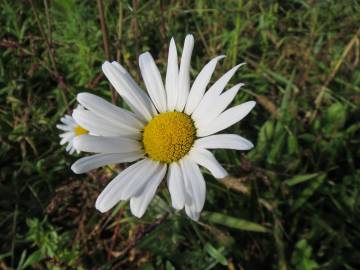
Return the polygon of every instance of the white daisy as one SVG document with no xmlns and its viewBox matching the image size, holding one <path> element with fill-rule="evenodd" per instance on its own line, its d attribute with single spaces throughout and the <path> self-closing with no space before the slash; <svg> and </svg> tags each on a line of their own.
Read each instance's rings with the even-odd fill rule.
<svg viewBox="0 0 360 270">
<path fill-rule="evenodd" d="M 75 149 L 73 143 L 74 138 L 81 135 L 88 134 L 88 130 L 85 129 L 76 123 L 72 116 L 68 115 L 66 115 L 60 119 L 61 123 L 62 124 L 57 124 L 56 127 L 64 132 L 59 135 L 61 139 L 60 144 L 61 145 L 63 145 L 67 143 L 66 150 L 68 152 L 72 155 L 75 151 L 76 150 L 78 154 L 80 151 Z"/>
<path fill-rule="evenodd" d="M 72 165 L 72 170 L 76 173 L 83 173 L 95 168 L 109 164 L 138 161 L 124 170 L 110 182 L 97 199 L 96 208 L 102 212 L 108 211 L 121 200 L 130 200 L 130 207 L 133 214 L 139 218 L 143 215 L 162 180 L 166 176 L 173 207 L 177 209 L 185 209 L 187 215 L 193 220 L 197 220 L 205 202 L 206 190 L 204 179 L 198 165 L 205 167 L 216 178 L 224 178 L 228 174 L 208 149 L 220 148 L 242 150 L 252 149 L 253 145 L 250 141 L 236 134 L 226 134 L 212 135 L 242 120 L 256 104 L 253 100 L 226 110 L 243 84 L 238 84 L 224 92 L 225 87 L 240 65 L 231 69 L 219 79 L 205 92 L 217 63 L 223 56 L 215 57 L 202 69 L 190 88 L 190 61 L 194 43 L 193 35 L 188 35 L 185 40 L 180 66 L 178 68 L 178 59 L 174 39 L 170 42 L 166 79 L 164 85 L 159 71 L 151 55 L 147 52 L 139 56 L 139 64 L 148 95 L 140 88 L 125 69 L 117 62 L 105 62 L 102 66 L 103 72 L 120 95 L 127 103 L 133 112 L 122 109 L 94 95 L 87 93 L 80 93 L 77 97 L 78 101 L 87 110 L 74 110 L 73 117 L 80 125 L 98 136 L 85 135 L 74 138 L 74 146 L 81 151 L 96 153 L 92 156 L 81 158 Z"/>
</svg>

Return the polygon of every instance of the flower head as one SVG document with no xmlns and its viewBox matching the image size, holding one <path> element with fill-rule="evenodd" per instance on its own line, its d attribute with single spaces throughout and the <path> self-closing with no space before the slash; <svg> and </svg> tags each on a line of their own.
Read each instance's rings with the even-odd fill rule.
<svg viewBox="0 0 360 270">
<path fill-rule="evenodd" d="M 123 171 L 108 184 L 96 201 L 96 208 L 102 212 L 108 211 L 121 200 L 130 200 L 130 207 L 133 214 L 139 218 L 143 215 L 152 199 L 159 184 L 166 176 L 173 207 L 177 209 L 185 209 L 188 216 L 194 220 L 198 219 L 205 202 L 206 187 L 199 165 L 208 169 L 213 176 L 220 179 L 228 174 L 209 150 L 220 148 L 242 150 L 252 149 L 253 145 L 250 141 L 236 134 L 214 134 L 231 126 L 246 116 L 256 104 L 251 101 L 226 109 L 230 104 L 243 84 L 238 84 L 225 91 L 225 87 L 240 65 L 231 69 L 206 90 L 217 63 L 223 56 L 216 57 L 206 64 L 190 87 L 190 61 L 194 43 L 193 35 L 188 35 L 185 40 L 180 66 L 178 66 L 178 58 L 174 39 L 170 43 L 165 85 L 164 85 L 159 71 L 151 55 L 147 52 L 139 56 L 140 69 L 148 94 L 143 91 L 124 68 L 117 62 L 105 62 L 102 67 L 104 73 L 119 94 L 127 103 L 133 112 L 118 107 L 94 95 L 87 93 L 80 93 L 77 97 L 78 101 L 85 109 L 76 109 L 73 114 L 74 119 L 83 127 L 98 136 L 85 135 L 74 138 L 74 146 L 81 151 L 96 153 L 92 156 L 81 158 L 72 165 L 72 170 L 76 173 L 82 173 L 109 164 L 137 161 Z"/>
<path fill-rule="evenodd" d="M 78 154 L 80 151 L 75 149 L 73 145 L 73 141 L 75 137 L 86 134 L 88 134 L 88 130 L 85 129 L 76 123 L 72 116 L 68 115 L 66 115 L 60 119 L 61 123 L 62 124 L 57 124 L 55 127 L 64 132 L 59 135 L 61 139 L 60 144 L 61 145 L 63 145 L 67 143 L 66 150 L 68 152 L 72 155 L 75 151 L 76 150 Z"/>
</svg>

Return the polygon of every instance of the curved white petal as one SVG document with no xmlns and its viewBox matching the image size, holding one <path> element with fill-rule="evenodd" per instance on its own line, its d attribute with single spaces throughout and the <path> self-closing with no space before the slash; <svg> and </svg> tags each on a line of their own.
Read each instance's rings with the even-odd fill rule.
<svg viewBox="0 0 360 270">
<path fill-rule="evenodd" d="M 167 178 L 167 182 L 169 191 L 171 197 L 172 205 L 174 208 L 179 210 L 183 208 L 185 203 L 185 188 L 184 183 L 183 176 L 181 172 L 181 169 L 177 163 L 171 163 L 169 166 Z"/>
<path fill-rule="evenodd" d="M 75 138 L 73 142 L 75 148 L 80 151 L 96 153 L 124 153 L 136 151 L 140 151 L 142 147 L 139 142 L 128 138 L 118 137 L 107 137 L 87 135 L 83 135 Z"/>
<path fill-rule="evenodd" d="M 198 164 L 208 169 L 215 178 L 220 179 L 224 178 L 228 175 L 226 171 L 222 166 L 216 159 L 213 154 L 209 151 L 205 149 L 199 148 L 193 148 L 189 153 L 189 158 Z"/>
<path fill-rule="evenodd" d="M 194 46 L 194 37 L 191 35 L 187 35 L 185 39 L 181 60 L 179 72 L 179 79 L 178 94 L 177 103 L 175 109 L 178 111 L 183 111 L 184 108 L 188 98 L 190 86 L 190 68 L 192 51 Z"/>
<path fill-rule="evenodd" d="M 190 211 L 192 213 L 190 217 L 194 219 L 198 218 L 199 215 L 203 207 L 205 202 L 206 192 L 206 187 L 204 179 L 198 166 L 193 160 L 192 160 L 187 156 L 180 160 L 180 164 L 184 178 L 187 197 L 185 203 L 185 208 L 186 212 Z"/>
<path fill-rule="evenodd" d="M 69 154 L 73 154 L 76 150 L 76 149 L 71 145 L 70 149 Z M 69 145 L 70 145 L 70 144 L 69 143 Z M 79 151 L 77 151 L 77 152 L 78 152 Z"/>
<path fill-rule="evenodd" d="M 73 118 L 69 115 L 65 115 L 65 116 L 61 118 L 61 122 L 62 122 L 66 125 L 67 125 L 71 127 L 75 127 L 76 125 L 76 123 Z"/>
<path fill-rule="evenodd" d="M 157 67 L 153 58 L 149 52 L 144 52 L 146 53 L 141 54 L 139 58 L 139 64 L 142 76 L 150 97 L 155 106 L 159 112 L 165 112 L 167 108 L 166 103 L 166 94 L 165 90 L 159 69 Z"/>
<path fill-rule="evenodd" d="M 79 108 L 74 110 L 72 115 L 75 120 L 79 125 L 87 130 L 92 134 L 103 136 L 121 136 L 130 137 L 135 139 L 140 137 L 140 129 L 136 129 L 129 127 L 125 125 L 120 122 L 105 118 L 103 118 L 96 114 L 91 111 L 83 109 L 84 108 Z"/>
<path fill-rule="evenodd" d="M 197 107 L 195 111 L 192 115 L 192 119 L 194 120 L 196 128 L 207 125 L 223 112 L 226 108 L 232 101 L 235 97 L 242 85 L 241 83 L 234 86 L 219 96 L 208 96 L 208 100 L 202 102 L 200 106 Z"/>
<path fill-rule="evenodd" d="M 128 128 L 136 131 L 141 129 L 144 127 L 144 123 L 139 120 L 133 113 L 121 108 L 114 105 L 104 99 L 92 94 L 88 93 L 78 93 L 77 98 L 78 102 L 86 108 L 98 116 L 102 118 L 108 119 L 118 124 Z"/>
<path fill-rule="evenodd" d="M 244 118 L 252 109 L 255 106 L 256 102 L 254 101 L 250 101 L 231 108 L 222 113 L 215 119 L 210 123 L 207 125 L 203 127 L 199 127 L 197 130 L 197 135 L 198 137 L 202 137 L 210 135 L 220 131 L 227 128 L 232 125 Z"/>
<path fill-rule="evenodd" d="M 124 170 L 108 184 L 98 197 L 95 206 L 99 211 L 104 212 L 108 211 L 110 209 L 121 200 L 126 200 L 125 195 L 123 191 L 123 188 L 137 178 L 143 176 L 141 175 L 146 175 L 147 170 L 149 169 L 147 159 L 144 159 L 137 162 Z"/>
<path fill-rule="evenodd" d="M 223 91 L 227 84 L 235 73 L 244 63 L 238 65 L 234 67 L 228 71 L 210 87 L 203 97 L 198 106 L 194 111 L 195 114 L 197 109 L 197 108 L 206 105 L 210 101 L 216 100 Z"/>
<path fill-rule="evenodd" d="M 217 135 L 212 135 L 210 136 L 197 139 L 194 144 L 194 147 L 210 149 L 227 149 L 244 150 L 248 150 L 254 147 L 254 145 L 248 140 L 238 135 L 234 134 L 219 134 Z"/>
<path fill-rule="evenodd" d="M 172 112 L 175 108 L 177 102 L 178 92 L 178 59 L 176 47 L 174 39 L 172 38 L 170 42 L 168 57 L 167 71 L 165 84 L 167 100 L 167 110 Z"/>
<path fill-rule="evenodd" d="M 97 154 L 90 156 L 84 157 L 79 159 L 74 163 L 72 164 L 71 168 L 74 173 L 78 174 L 85 173 L 89 171 L 103 166 L 112 164 L 128 162 L 132 162 L 137 160 L 143 157 L 144 155 L 143 151 L 137 151 L 133 152 L 122 153 L 108 154 Z"/>
<path fill-rule="evenodd" d="M 130 208 L 133 215 L 139 218 L 141 218 L 144 214 L 148 206 L 153 198 L 158 187 L 165 175 L 166 171 L 167 165 L 163 164 L 161 164 L 157 170 L 152 176 L 152 177 L 148 182 L 141 193 L 138 195 L 130 199 Z"/>
<path fill-rule="evenodd" d="M 116 62 L 111 63 L 107 61 L 102 65 L 102 69 L 105 75 L 114 87 L 119 94 L 125 101 L 130 107 L 133 112 L 135 112 L 138 117 L 145 121 L 151 120 L 154 114 L 152 109 L 153 105 L 150 100 L 145 98 L 146 94 L 140 91 L 142 91 L 131 78 L 129 74 Z"/>
<path fill-rule="evenodd" d="M 73 151 L 73 147 L 71 143 L 69 143 L 66 147 L 66 151 L 70 153 L 71 153 L 75 152 Z"/>
<path fill-rule="evenodd" d="M 225 57 L 225 56 L 221 55 L 223 56 L 218 56 L 212 59 L 210 62 L 206 64 L 196 78 L 193 84 L 192 85 L 188 98 L 185 109 L 185 113 L 189 115 L 191 115 L 196 108 L 199 104 L 205 92 L 207 86 L 210 81 L 212 75 L 219 60 Z"/>
<path fill-rule="evenodd" d="M 64 131 L 72 131 L 74 127 L 66 125 L 61 124 L 57 124 L 56 127 L 61 130 Z"/>
<path fill-rule="evenodd" d="M 69 137 L 70 135 L 74 135 L 76 134 L 72 131 L 67 131 L 67 132 L 61 134 L 58 136 L 62 138 Z"/>
<path fill-rule="evenodd" d="M 189 197 L 186 202 L 185 207 L 185 211 L 188 217 L 189 217 L 194 221 L 198 221 L 200 216 L 200 212 L 197 211 L 195 206 L 193 202 L 193 199 Z"/>
<path fill-rule="evenodd" d="M 137 89 L 137 93 L 138 93 L 140 97 L 138 97 L 140 101 L 140 104 L 144 104 L 145 107 L 146 105 L 146 110 L 149 111 L 152 116 L 158 115 L 155 107 L 147 93 L 140 88 L 140 87 L 126 70 L 122 65 L 115 61 L 114 61 L 110 63 L 112 64 L 112 66 L 116 68 L 119 72 L 123 74 L 123 76 L 126 80 L 126 81 L 132 88 Z"/>
<path fill-rule="evenodd" d="M 62 138 L 60 142 L 60 145 L 62 145 L 66 143 L 71 141 L 75 136 L 74 132 L 65 132 L 67 133 L 60 134 L 61 139 Z"/>
<path fill-rule="evenodd" d="M 142 171 L 135 177 L 130 181 L 123 186 L 122 189 L 124 200 L 140 195 L 144 190 L 148 182 L 150 181 L 163 165 L 159 162 L 154 161 L 146 158 L 145 160 L 144 158 L 145 163 Z"/>
</svg>

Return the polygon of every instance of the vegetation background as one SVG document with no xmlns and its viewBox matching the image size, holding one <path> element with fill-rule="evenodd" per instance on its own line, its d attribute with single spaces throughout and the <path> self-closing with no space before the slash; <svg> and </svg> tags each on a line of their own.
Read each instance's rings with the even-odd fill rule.
<svg viewBox="0 0 360 270">
<path fill-rule="evenodd" d="M 114 1 L 36 0 L 22 1 L 0 0 L 0 163 L 0 269 L 282 269 L 308 270 L 317 269 L 360 269 L 360 37 L 360 2 L 355 0 L 233 1 L 222 0 Z M 232 127 L 231 131 L 249 138 L 257 146 L 249 152 L 217 151 L 216 155 L 232 176 L 222 181 L 217 181 L 205 173 L 208 191 L 205 208 L 199 223 L 192 222 L 186 216 L 171 209 L 167 190 L 162 186 L 144 218 L 140 220 L 131 216 L 127 202 L 106 214 L 100 214 L 94 207 L 95 199 L 104 186 L 123 167 L 117 166 L 97 170 L 87 175 L 74 175 L 69 167 L 78 157 L 68 155 L 59 144 L 58 131 L 55 127 L 60 117 L 76 106 L 75 96 L 78 92 L 87 91 L 111 99 L 108 83 L 101 72 L 101 64 L 105 59 L 119 60 L 141 84 L 137 62 L 139 53 L 150 50 L 164 75 L 169 41 L 173 35 L 180 50 L 186 33 L 193 33 L 196 39 L 192 62 L 192 79 L 209 59 L 220 54 L 228 55 L 217 69 L 214 80 L 235 64 L 243 62 L 248 64 L 236 74 L 231 83 L 244 82 L 246 86 L 236 99 L 237 103 L 256 98 L 258 104 L 247 119 Z M 117 97 L 116 103 L 121 106 L 122 100 Z"/>
</svg>

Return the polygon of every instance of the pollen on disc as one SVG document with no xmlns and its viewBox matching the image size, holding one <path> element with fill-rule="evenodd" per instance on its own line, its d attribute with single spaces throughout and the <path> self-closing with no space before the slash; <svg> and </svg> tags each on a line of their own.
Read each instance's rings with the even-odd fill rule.
<svg viewBox="0 0 360 270">
<path fill-rule="evenodd" d="M 156 116 L 145 126 L 142 139 L 145 152 L 151 159 L 165 163 L 169 163 L 177 161 L 186 155 L 192 147 L 195 138 L 196 130 L 193 121 L 188 115 L 180 112 L 165 112 L 167 113 L 162 113 Z"/>
</svg>

